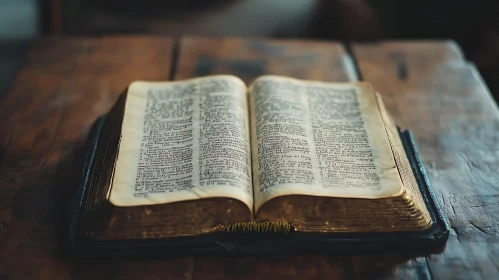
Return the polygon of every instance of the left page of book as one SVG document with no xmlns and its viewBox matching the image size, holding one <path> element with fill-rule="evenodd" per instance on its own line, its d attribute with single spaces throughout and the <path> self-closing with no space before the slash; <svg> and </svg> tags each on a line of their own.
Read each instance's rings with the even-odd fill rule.
<svg viewBox="0 0 499 280">
<path fill-rule="evenodd" d="M 108 196 L 109 201 L 116 206 L 133 206 L 159 204 L 214 197 L 226 197 L 240 200 L 252 210 L 253 204 L 253 194 L 251 178 L 251 163 L 247 95 L 246 85 L 235 76 L 220 75 L 175 82 L 150 82 L 136 81 L 129 86 L 122 126 L 120 144 L 111 186 Z"/>
</svg>

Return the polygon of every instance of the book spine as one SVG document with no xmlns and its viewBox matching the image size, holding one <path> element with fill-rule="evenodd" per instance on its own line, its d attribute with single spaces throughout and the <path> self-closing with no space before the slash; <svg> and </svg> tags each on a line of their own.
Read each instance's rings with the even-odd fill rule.
<svg viewBox="0 0 499 280">
<path fill-rule="evenodd" d="M 239 222 L 225 226 L 222 226 L 219 230 L 230 233 L 265 233 L 282 234 L 287 235 L 294 231 L 294 229 L 290 223 L 286 221 L 254 221 L 250 222 Z"/>
</svg>

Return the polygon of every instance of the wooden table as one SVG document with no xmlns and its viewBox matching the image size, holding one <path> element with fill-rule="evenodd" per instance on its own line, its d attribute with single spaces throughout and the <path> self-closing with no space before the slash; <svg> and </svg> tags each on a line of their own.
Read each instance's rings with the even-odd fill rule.
<svg viewBox="0 0 499 280">
<path fill-rule="evenodd" d="M 386 42 L 374 44 L 352 44 L 349 53 L 343 45 L 333 42 L 183 38 L 179 40 L 160 37 L 106 37 L 100 38 L 49 39 L 37 42 L 26 57 L 25 66 L 17 75 L 0 105 L 0 189 L 0 279 L 78 279 L 82 278 L 103 279 L 230 279 L 234 278 L 259 279 L 265 276 L 274 279 L 342 278 L 465 279 L 499 279 L 499 111 L 475 67 L 465 61 L 459 47 L 447 41 Z M 283 257 L 222 257 L 194 256 L 151 260 L 77 259 L 67 255 L 60 244 L 63 239 L 66 207 L 78 173 L 78 162 L 91 124 L 98 116 L 107 112 L 125 87 L 134 80 L 162 80 L 181 79 L 219 73 L 237 74 L 248 82 L 262 74 L 275 74 L 328 81 L 351 81 L 361 79 L 369 81 L 384 95 L 389 110 L 401 126 L 410 128 L 414 134 L 432 183 L 451 226 L 452 230 L 446 249 L 440 254 L 421 256 L 406 254 L 299 254 Z"/>
</svg>

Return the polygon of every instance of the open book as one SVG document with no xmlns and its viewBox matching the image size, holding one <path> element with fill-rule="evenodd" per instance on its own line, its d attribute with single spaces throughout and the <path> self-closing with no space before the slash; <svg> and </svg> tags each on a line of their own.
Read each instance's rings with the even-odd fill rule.
<svg viewBox="0 0 499 280">
<path fill-rule="evenodd" d="M 163 238 L 205 235 L 222 231 L 260 231 L 318 233 L 347 233 L 424 231 L 431 226 L 432 220 L 413 173 L 397 130 L 380 97 L 368 83 L 329 83 L 299 80 L 280 76 L 261 76 L 248 87 L 236 76 L 218 75 L 175 82 L 133 82 L 107 117 L 97 152 L 84 214 L 82 230 L 86 236 L 103 240 Z"/>
</svg>

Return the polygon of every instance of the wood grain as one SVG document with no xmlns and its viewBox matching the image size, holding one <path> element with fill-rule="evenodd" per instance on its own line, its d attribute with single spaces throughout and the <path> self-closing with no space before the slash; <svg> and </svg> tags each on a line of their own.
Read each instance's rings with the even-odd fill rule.
<svg viewBox="0 0 499 280">
<path fill-rule="evenodd" d="M 352 48 L 361 74 L 364 80 L 371 82 L 382 94 L 388 108 L 398 124 L 410 129 L 415 137 L 432 184 L 436 190 L 439 201 L 452 228 L 451 236 L 443 253 L 399 262 L 397 269 L 391 275 L 388 263 L 381 264 L 376 270 L 396 278 L 401 278 L 409 272 L 414 277 L 444 279 L 454 278 L 465 279 L 492 279 L 499 275 L 499 111 L 480 75 L 473 65 L 463 60 L 461 53 L 453 42 L 388 42 L 377 44 L 354 44 Z M 355 270 L 361 275 L 372 269 L 371 257 L 354 259 Z"/>
<path fill-rule="evenodd" d="M 198 76 L 217 74 L 232 74 L 240 77 L 248 84 L 259 76 L 270 74 L 291 76 L 297 78 L 341 82 L 357 80 L 352 61 L 341 44 L 321 42 L 299 41 L 249 40 L 235 38 L 221 39 L 193 38 L 185 38 L 180 41 L 179 52 L 179 58 L 175 75 L 175 79 L 183 79 Z M 350 262 L 346 256 L 300 255 L 281 257 L 233 257 L 229 258 L 195 257 L 193 278 L 206 279 L 256 279 L 266 275 L 274 279 L 345 278 L 345 262 Z"/>
<path fill-rule="evenodd" d="M 65 214 L 79 166 L 78 162 L 91 124 L 98 116 L 107 112 L 127 85 L 136 79 L 165 80 L 169 79 L 173 40 L 166 38 L 149 38 L 115 37 L 111 38 L 48 39 L 38 42 L 28 55 L 26 64 L 18 74 L 0 106 L 0 142 L 2 154 L 0 169 L 0 279 L 54 279 L 83 278 L 106 279 L 123 278 L 136 279 L 140 277 L 163 278 L 166 270 L 171 278 L 190 278 L 193 258 L 182 258 L 144 262 L 109 260 L 81 260 L 65 255 L 61 242 L 65 233 Z"/>
<path fill-rule="evenodd" d="M 178 67 L 175 74 L 175 79 L 182 79 L 215 74 L 231 74 L 240 77 L 249 85 L 257 76 L 272 74 L 289 76 L 304 79 L 328 81 L 349 81 L 357 79 L 352 62 L 341 44 L 316 41 L 292 41 L 266 40 L 231 38 L 225 39 L 203 38 L 182 38 L 180 45 Z"/>
</svg>

